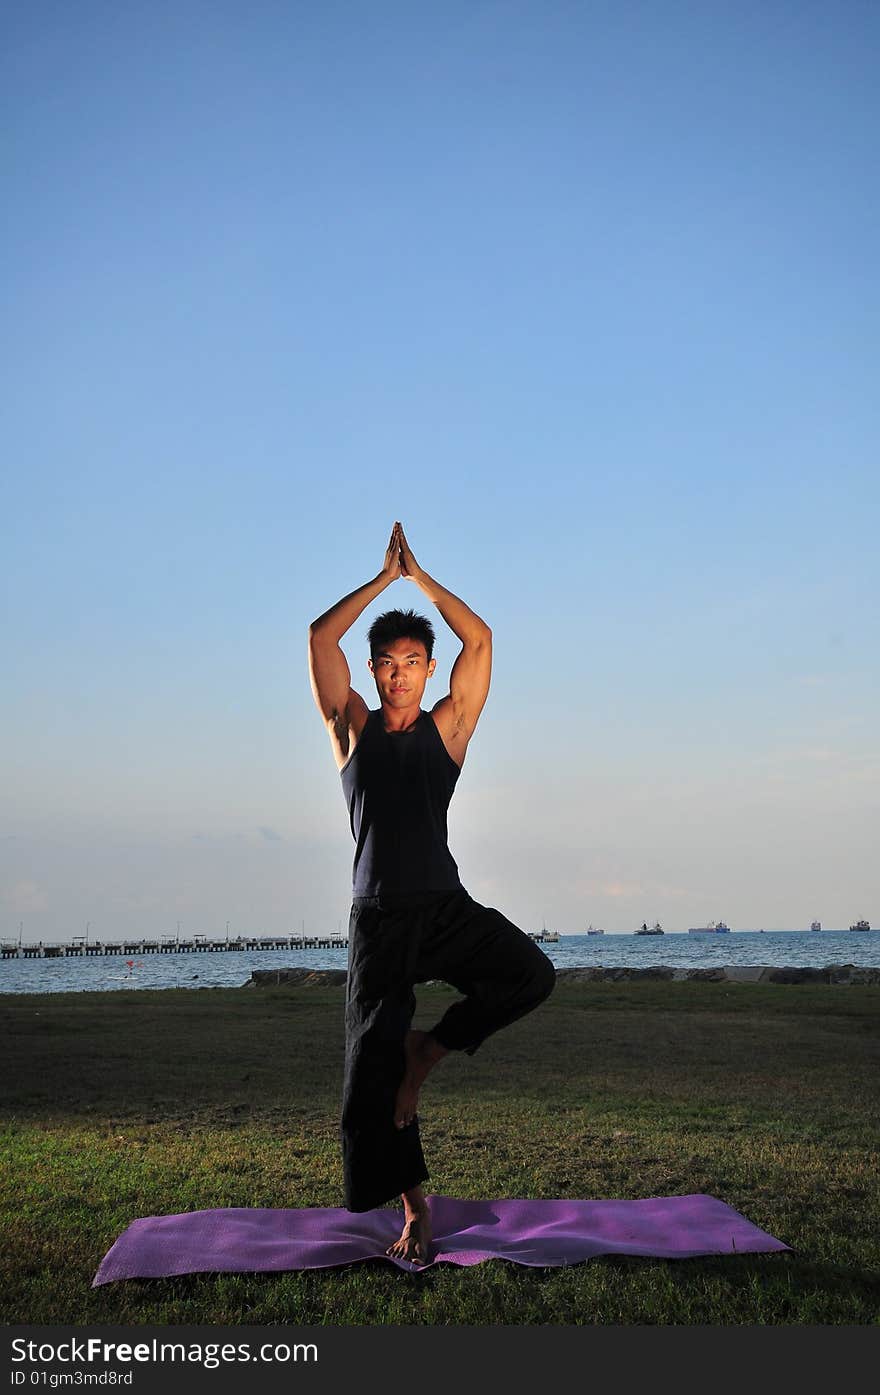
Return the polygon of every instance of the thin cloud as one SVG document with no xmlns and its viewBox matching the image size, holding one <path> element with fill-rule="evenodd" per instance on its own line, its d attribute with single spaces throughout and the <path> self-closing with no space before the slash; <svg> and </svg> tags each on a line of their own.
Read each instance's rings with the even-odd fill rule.
<svg viewBox="0 0 880 1395">
<path fill-rule="evenodd" d="M 5 888 L 0 893 L 0 904 L 14 912 L 33 912 L 46 910 L 49 905 L 48 897 L 45 891 L 35 882 L 28 880 L 21 880 Z"/>
<path fill-rule="evenodd" d="M 666 899 L 679 899 L 693 895 L 692 889 L 656 881 L 647 881 L 643 883 L 629 883 L 618 880 L 589 879 L 575 882 L 574 887 L 577 894 L 603 896 L 615 899 L 631 899 L 648 897 Z"/>
<path fill-rule="evenodd" d="M 583 893 L 605 896 L 616 899 L 628 899 L 642 897 L 648 894 L 648 888 L 640 884 L 615 881 L 604 881 L 596 880 L 582 883 L 582 889 Z"/>
<path fill-rule="evenodd" d="M 753 763 L 760 766 L 785 766 L 811 764 L 836 767 L 838 773 L 845 777 L 861 779 L 872 773 L 872 768 L 880 764 L 880 754 L 855 754 L 832 747 L 807 745 L 777 749 L 765 752 L 753 758 Z"/>
</svg>

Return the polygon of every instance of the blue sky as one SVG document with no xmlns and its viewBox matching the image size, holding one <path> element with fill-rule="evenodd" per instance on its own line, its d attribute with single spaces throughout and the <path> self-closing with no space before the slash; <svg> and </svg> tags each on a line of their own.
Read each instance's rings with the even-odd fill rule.
<svg viewBox="0 0 880 1395">
<path fill-rule="evenodd" d="M 880 921 L 875 849 L 880 793 L 878 594 L 878 10 L 869 3 L 456 3 L 106 3 L 9 5 L 3 71 L 6 205 L 3 487 L 4 626 L 0 937 L 137 932 L 345 928 L 353 848 L 337 772 L 309 689 L 305 637 L 310 620 L 379 570 L 392 520 L 402 518 L 418 562 L 492 624 L 494 682 L 450 809 L 450 842 L 467 889 L 525 927 L 629 929 L 657 918 L 671 931 L 720 917 L 742 928 Z M 439 630 L 437 685 L 445 680 L 459 647 L 417 587 L 401 580 L 368 609 L 344 641 L 356 687 L 376 706 L 365 663 L 368 624 L 390 604 L 422 608 Z"/>
</svg>

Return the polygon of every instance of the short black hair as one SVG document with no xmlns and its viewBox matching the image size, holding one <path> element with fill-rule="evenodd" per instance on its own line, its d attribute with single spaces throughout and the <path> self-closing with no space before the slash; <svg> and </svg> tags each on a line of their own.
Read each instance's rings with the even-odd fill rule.
<svg viewBox="0 0 880 1395">
<path fill-rule="evenodd" d="M 369 629 L 367 636 L 370 647 L 371 658 L 375 658 L 378 652 L 386 645 L 397 640 L 408 638 L 422 642 L 426 650 L 428 662 L 432 657 L 435 635 L 432 623 L 426 618 L 411 610 L 393 610 L 378 616 Z"/>
</svg>

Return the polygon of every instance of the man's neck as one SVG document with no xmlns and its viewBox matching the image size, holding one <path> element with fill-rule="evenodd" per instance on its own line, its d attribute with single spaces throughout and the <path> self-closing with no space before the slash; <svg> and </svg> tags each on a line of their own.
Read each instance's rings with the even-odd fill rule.
<svg viewBox="0 0 880 1395">
<path fill-rule="evenodd" d="M 420 706 L 405 709 L 397 708 L 392 708 L 383 704 L 382 709 L 383 724 L 386 732 L 397 733 L 409 730 L 419 718 L 421 714 Z"/>
</svg>

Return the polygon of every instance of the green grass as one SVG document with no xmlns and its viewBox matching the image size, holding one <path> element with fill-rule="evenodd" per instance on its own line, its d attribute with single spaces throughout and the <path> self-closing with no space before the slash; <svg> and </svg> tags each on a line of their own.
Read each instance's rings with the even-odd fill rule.
<svg viewBox="0 0 880 1395">
<path fill-rule="evenodd" d="M 878 1202 L 878 988 L 646 982 L 561 984 L 541 1009 L 488 1041 L 473 1058 L 450 1054 L 422 1090 L 422 1135 L 432 1175 L 426 1191 L 462 1197 L 630 1197 L 705 1192 L 721 1198 L 791 1246 L 795 1253 L 669 1262 L 609 1257 L 564 1269 L 528 1269 L 498 1261 L 466 1269 L 443 1265 L 413 1276 L 379 1260 L 337 1269 L 273 1275 L 202 1275 L 89 1287 L 103 1253 L 134 1217 L 214 1207 L 341 1206 L 338 1113 L 343 1061 L 342 988 L 232 989 L 4 996 L 2 1000 L 2 1320 L 7 1323 L 62 1324 L 875 1324 L 880 1310 L 880 1206 Z M 431 1026 L 453 995 L 440 985 L 420 988 L 416 1025 Z"/>
</svg>

